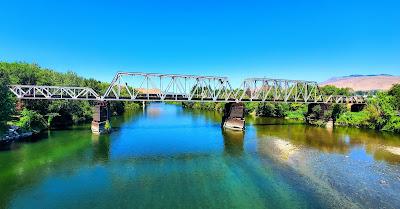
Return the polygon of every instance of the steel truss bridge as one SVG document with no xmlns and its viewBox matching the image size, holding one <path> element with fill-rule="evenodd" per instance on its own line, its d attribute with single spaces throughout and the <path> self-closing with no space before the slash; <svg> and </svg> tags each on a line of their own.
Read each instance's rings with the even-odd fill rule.
<svg viewBox="0 0 400 209">
<path fill-rule="evenodd" d="M 310 103 L 365 104 L 365 97 L 361 96 L 327 95 L 322 94 L 316 82 L 310 81 L 293 80 L 260 78 L 249 78 L 244 80 L 238 88 L 233 88 L 227 77 L 205 76 L 185 75 L 130 72 L 118 72 L 114 77 L 110 85 L 104 95 L 100 95 L 91 88 L 87 87 L 55 86 L 25 85 L 12 85 L 8 88 L 15 94 L 18 99 L 79 100 L 110 101 L 170 101 L 193 102 L 265 102 Z"/>
</svg>

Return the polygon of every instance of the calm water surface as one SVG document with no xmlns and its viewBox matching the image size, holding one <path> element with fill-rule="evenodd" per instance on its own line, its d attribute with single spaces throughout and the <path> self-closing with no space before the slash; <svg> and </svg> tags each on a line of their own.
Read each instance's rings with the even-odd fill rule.
<svg viewBox="0 0 400 209">
<path fill-rule="evenodd" d="M 184 110 L 177 106 L 158 103 L 149 105 L 145 112 L 130 113 L 112 119 L 112 125 L 116 130 L 109 136 L 96 136 L 91 134 L 89 125 L 78 126 L 68 130 L 48 132 L 40 141 L 16 144 L 11 151 L 0 151 L 0 208 L 52 208 L 56 209 L 71 208 L 219 208 L 400 208 L 400 136 L 355 129 L 336 129 L 332 132 L 322 128 L 311 127 L 282 120 L 248 118 L 245 133 L 220 130 L 221 115 L 214 112 Z"/>
</svg>

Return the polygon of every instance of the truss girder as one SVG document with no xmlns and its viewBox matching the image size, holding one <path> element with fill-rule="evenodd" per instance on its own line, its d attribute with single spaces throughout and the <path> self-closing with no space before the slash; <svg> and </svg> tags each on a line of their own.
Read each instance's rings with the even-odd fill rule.
<svg viewBox="0 0 400 209">
<path fill-rule="evenodd" d="M 10 90 L 20 99 L 61 99 L 84 100 L 115 101 L 194 101 L 211 102 L 279 102 L 290 103 L 294 102 L 303 103 L 355 103 L 360 104 L 365 103 L 365 98 L 361 96 L 323 95 L 320 91 L 317 83 L 312 81 L 291 80 L 262 78 L 253 78 L 245 79 L 238 88 L 233 89 L 227 77 L 222 77 L 167 74 L 118 72 L 114 77 L 110 85 L 103 96 L 98 95 L 93 89 L 85 87 L 40 86 L 32 85 L 14 85 L 10 86 Z"/>
<path fill-rule="evenodd" d="M 85 87 L 73 87 L 51 86 L 47 86 L 25 85 L 11 85 L 9 88 L 16 96 L 19 99 L 61 99 L 84 100 L 100 100 L 101 98 L 93 89 Z"/>
</svg>

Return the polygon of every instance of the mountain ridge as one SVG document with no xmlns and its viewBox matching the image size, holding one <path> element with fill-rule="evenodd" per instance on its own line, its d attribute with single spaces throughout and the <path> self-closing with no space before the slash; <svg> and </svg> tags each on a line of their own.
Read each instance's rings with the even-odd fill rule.
<svg viewBox="0 0 400 209">
<path fill-rule="evenodd" d="M 384 90 L 388 90 L 395 84 L 400 83 L 400 76 L 398 76 L 387 74 L 373 74 L 369 75 L 353 75 L 337 77 L 333 77 L 319 84 L 322 86 L 331 85 L 335 86 L 339 88 L 350 88 L 356 91 L 363 91 Z"/>
</svg>

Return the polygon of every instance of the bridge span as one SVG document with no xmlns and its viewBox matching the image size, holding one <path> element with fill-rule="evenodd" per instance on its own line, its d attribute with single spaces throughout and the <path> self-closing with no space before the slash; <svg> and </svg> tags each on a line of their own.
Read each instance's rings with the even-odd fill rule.
<svg viewBox="0 0 400 209">
<path fill-rule="evenodd" d="M 89 87 L 59 86 L 23 85 L 10 85 L 9 89 L 19 99 L 62 100 L 87 100 L 98 101 L 100 105 L 96 105 L 93 117 L 92 127 L 92 131 L 100 133 L 104 131 L 105 124 L 109 117 L 107 102 L 116 101 L 148 102 L 159 101 L 198 102 L 223 102 L 227 103 L 225 107 L 224 115 L 222 119 L 222 126 L 230 128 L 243 130 L 245 126 L 243 102 L 264 102 L 305 103 L 311 105 L 328 105 L 335 104 L 362 105 L 366 102 L 364 96 L 330 95 L 325 95 L 321 92 L 317 82 L 311 81 L 294 80 L 263 78 L 250 78 L 244 79 L 240 86 L 234 88 L 227 77 L 186 75 L 131 72 L 118 72 L 114 77 L 105 93 L 101 95 Z"/>
<path fill-rule="evenodd" d="M 263 78 L 250 78 L 246 79 L 236 88 L 232 87 L 231 83 L 227 77 L 185 75 L 171 74 L 119 72 L 117 72 L 105 93 L 102 95 L 88 87 L 58 86 L 22 85 L 12 85 L 8 88 L 15 94 L 18 99 L 48 99 L 53 100 L 57 99 L 72 100 L 118 101 L 171 101 L 194 102 L 264 102 L 311 103 L 342 103 L 361 104 L 365 103 L 365 98 L 361 96 L 331 95 L 325 95 L 321 93 L 317 82 L 309 81 L 279 79 Z"/>
</svg>

